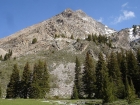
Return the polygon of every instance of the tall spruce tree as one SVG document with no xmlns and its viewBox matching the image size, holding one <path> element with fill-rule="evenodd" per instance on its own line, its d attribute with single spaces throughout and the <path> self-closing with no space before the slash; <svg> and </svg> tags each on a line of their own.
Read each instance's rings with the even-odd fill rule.
<svg viewBox="0 0 140 105">
<path fill-rule="evenodd" d="M 130 80 L 130 83 L 127 78 L 126 76 L 126 82 L 125 86 L 126 92 L 126 98 L 129 104 L 133 102 L 134 102 L 135 98 L 136 98 L 134 86 L 132 80 Z"/>
<path fill-rule="evenodd" d="M 95 72 L 95 63 L 91 55 L 87 52 L 85 61 L 83 75 L 83 80 L 82 78 L 83 82 L 83 90 L 85 94 L 86 96 L 87 94 L 87 98 L 93 98 L 93 94 L 95 94 L 96 85 L 95 87 L 96 78 L 95 75 L 96 77 Z"/>
<path fill-rule="evenodd" d="M 42 83 L 43 83 L 41 87 L 42 93 L 42 97 L 46 97 L 45 96 L 49 91 L 50 90 L 49 77 L 50 77 L 49 74 L 47 66 L 47 63 L 44 62 L 44 66 L 42 79 Z"/>
<path fill-rule="evenodd" d="M 30 95 L 29 94 L 30 98 L 41 98 L 45 97 L 46 94 L 49 90 L 49 74 L 47 69 L 47 65 L 43 62 L 39 60 L 38 62 L 39 63 L 34 65 L 33 78 L 31 79 L 33 79 L 31 84 Z"/>
<path fill-rule="evenodd" d="M 1 83 L 0 86 L 0 99 L 2 96 L 2 92 Z"/>
<path fill-rule="evenodd" d="M 37 73 L 38 73 L 37 64 L 35 62 L 33 72 L 32 81 L 31 85 L 30 90 L 29 98 L 36 98 L 34 99 L 39 98 L 39 92 L 38 79 L 39 79 Z"/>
<path fill-rule="evenodd" d="M 138 84 L 137 82 L 136 92 L 139 98 L 140 96 L 140 49 L 138 49 L 137 54 L 138 67 L 137 80 Z"/>
<path fill-rule="evenodd" d="M 74 95 L 75 93 L 74 92 L 76 88 L 77 90 L 78 98 L 82 97 L 81 96 L 81 65 L 79 60 L 76 56 L 75 67 L 75 76 L 74 85 L 75 85 L 73 89 L 74 89 L 73 92 Z"/>
<path fill-rule="evenodd" d="M 122 60 L 120 62 L 120 70 L 122 74 L 123 83 L 125 84 L 125 79 L 128 74 L 128 69 L 127 62 L 125 54 L 122 55 Z"/>
<path fill-rule="evenodd" d="M 128 74 L 133 80 L 133 76 L 134 78 L 135 76 L 138 72 L 138 63 L 136 58 L 132 51 L 131 50 L 127 52 L 127 58 L 128 68 L 129 72 L 128 70 L 129 74 Z"/>
<path fill-rule="evenodd" d="M 137 52 L 137 60 L 140 66 L 140 49 L 138 49 Z"/>
<path fill-rule="evenodd" d="M 110 56 L 108 60 L 108 63 L 109 75 L 112 79 L 113 77 L 114 86 L 115 84 L 116 90 L 115 88 L 116 92 L 115 93 L 117 98 L 123 98 L 124 96 L 124 85 L 122 79 L 120 70 L 116 56 L 116 54 L 112 52 L 111 52 Z"/>
<path fill-rule="evenodd" d="M 109 78 L 108 73 L 107 71 L 104 75 L 103 88 L 103 96 L 102 100 L 103 98 L 103 103 L 110 103 L 116 100 L 116 97 L 114 93 L 114 86 L 113 79 L 111 78 Z"/>
<path fill-rule="evenodd" d="M 108 72 L 105 62 L 104 58 L 103 57 L 102 53 L 99 53 L 98 59 L 99 59 L 96 66 L 96 98 L 98 98 L 102 99 L 103 97 L 103 84 L 106 71 L 107 72 Z"/>
<path fill-rule="evenodd" d="M 72 99 L 79 99 L 78 94 L 77 88 L 75 84 L 74 84 L 73 88 L 73 92 L 71 98 Z"/>
<path fill-rule="evenodd" d="M 13 68 L 13 69 L 12 73 L 10 77 L 10 81 L 8 85 L 7 84 L 7 88 L 6 93 L 7 93 L 6 98 L 15 98 L 19 96 L 19 78 L 20 80 L 19 74 L 19 70 L 17 66 L 17 64 L 15 64 Z"/>
<path fill-rule="evenodd" d="M 140 73 L 138 65 L 138 61 L 137 61 L 136 57 L 132 51 L 131 50 L 127 52 L 127 59 L 128 73 L 128 78 L 129 76 L 132 80 L 134 84 L 135 90 L 136 88 L 136 93 L 139 94 L 140 92 Z"/>
<path fill-rule="evenodd" d="M 27 62 L 24 68 L 24 69 L 21 81 L 22 88 L 21 89 L 21 97 L 25 98 L 26 100 L 27 96 L 29 96 L 29 91 L 31 79 L 31 72 L 30 67 L 28 62 Z"/>
</svg>

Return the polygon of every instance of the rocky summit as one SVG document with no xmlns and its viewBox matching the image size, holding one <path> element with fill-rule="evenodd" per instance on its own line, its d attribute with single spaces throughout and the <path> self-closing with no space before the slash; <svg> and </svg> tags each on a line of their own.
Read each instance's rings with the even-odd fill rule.
<svg viewBox="0 0 140 105">
<path fill-rule="evenodd" d="M 47 20 L 29 27 L 24 29 L 5 38 L 1 39 L 0 40 L 0 48 L 4 50 L 5 52 L 9 50 L 7 49 L 12 49 L 14 54 L 12 55 L 15 56 L 19 56 L 34 53 L 39 50 L 45 49 L 49 49 L 52 46 L 54 46 L 59 50 L 64 48 L 67 42 L 69 42 L 73 43 L 73 40 L 68 39 L 73 35 L 73 38 L 76 39 L 85 39 L 90 34 L 94 34 L 96 33 L 97 35 L 101 34 L 103 35 L 113 33 L 116 31 L 112 29 L 111 29 L 99 22 L 98 22 L 87 15 L 81 10 L 73 11 L 70 9 L 66 9 L 61 13 Z M 37 38 L 38 43 L 35 45 L 32 44 L 32 42 L 33 38 Z M 56 39 L 55 40 L 56 37 L 60 37 Z"/>
<path fill-rule="evenodd" d="M 2 77 L 2 87 L 3 97 L 5 97 L 6 90 L 10 75 L 11 75 L 12 71 L 13 64 L 18 63 L 20 70 L 21 74 L 24 66 L 27 61 L 31 64 L 31 68 L 33 69 L 33 63 L 40 59 L 46 60 L 49 66 L 48 68 L 51 75 L 50 82 L 51 89 L 48 97 L 54 96 L 58 96 L 61 98 L 68 98 L 71 96 L 74 78 L 75 60 L 76 55 L 82 64 L 84 63 L 85 56 L 88 51 L 96 61 L 98 59 L 97 55 L 101 52 L 103 53 L 105 58 L 112 51 L 118 51 L 122 48 L 126 50 L 139 48 L 140 44 L 140 25 L 135 25 L 130 28 L 123 29 L 119 31 L 116 31 L 99 22 L 92 18 L 87 15 L 81 10 L 74 11 L 70 9 L 66 9 L 61 13 L 49 19 L 42 22 L 26 28 L 22 30 L 7 37 L 0 39 L 0 54 L 4 58 L 5 54 L 8 53 L 9 49 L 12 50 L 12 56 L 9 60 L 0 62 L 0 74 Z M 96 43 L 90 40 L 89 35 L 104 36 L 109 40 L 112 46 L 108 46 L 107 44 L 101 43 Z M 80 67 L 83 68 L 83 65 Z"/>
</svg>

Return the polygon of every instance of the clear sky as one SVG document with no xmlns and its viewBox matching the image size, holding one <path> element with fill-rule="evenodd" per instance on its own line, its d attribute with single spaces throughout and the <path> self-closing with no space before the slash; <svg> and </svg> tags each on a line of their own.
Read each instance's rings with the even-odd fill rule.
<svg viewBox="0 0 140 105">
<path fill-rule="evenodd" d="M 5 37 L 31 25 L 36 24 L 52 17 L 60 13 L 66 9 L 69 8 L 75 11 L 76 10 L 80 9 L 86 13 L 87 15 L 91 17 L 116 30 L 120 30 L 123 28 L 129 28 L 133 26 L 131 25 L 139 25 L 140 23 L 140 0 L 0 0 L 0 38 L 1 38 Z"/>
</svg>

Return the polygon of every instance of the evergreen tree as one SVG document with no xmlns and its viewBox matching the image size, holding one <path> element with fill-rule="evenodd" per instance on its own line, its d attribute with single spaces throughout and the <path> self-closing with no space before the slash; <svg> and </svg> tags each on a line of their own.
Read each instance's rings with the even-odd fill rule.
<svg viewBox="0 0 140 105">
<path fill-rule="evenodd" d="M 90 41 L 92 40 L 92 36 L 90 35 L 89 34 L 87 40 Z"/>
<path fill-rule="evenodd" d="M 137 60 L 140 66 L 140 49 L 138 49 L 137 54 Z"/>
<path fill-rule="evenodd" d="M 83 90 L 84 92 L 87 96 L 87 98 L 93 98 L 93 94 L 95 93 L 95 87 L 96 89 L 95 84 L 96 80 L 95 73 L 95 66 L 94 61 L 90 54 L 87 52 L 87 53 L 84 66 L 83 77 Z"/>
<path fill-rule="evenodd" d="M 0 85 L 0 99 L 2 97 L 2 93 L 1 84 Z"/>
<path fill-rule="evenodd" d="M 128 65 L 127 67 L 127 61 L 125 55 L 122 55 L 122 59 L 120 63 L 120 70 L 122 74 L 123 83 L 125 84 L 125 79 L 128 74 L 128 67 L 127 69 Z"/>
<path fill-rule="evenodd" d="M 72 34 L 70 38 L 73 39 L 74 39 L 73 35 Z"/>
<path fill-rule="evenodd" d="M 4 57 L 4 61 L 8 60 L 9 58 L 9 56 L 7 52 Z"/>
<path fill-rule="evenodd" d="M 38 79 L 39 79 L 37 73 L 38 73 L 37 64 L 35 62 L 34 67 L 32 79 L 31 88 L 30 86 L 30 91 L 29 98 L 39 98 L 39 92 Z"/>
<path fill-rule="evenodd" d="M 35 64 L 34 67 L 33 76 L 32 80 L 33 78 L 31 85 L 30 93 L 29 97 L 32 98 L 41 98 L 45 97 L 46 93 L 48 92 L 50 87 L 49 86 L 49 74 L 47 69 L 47 65 L 43 62 L 39 60 L 38 64 Z"/>
<path fill-rule="evenodd" d="M 112 79 L 108 77 L 108 73 L 105 73 L 104 77 L 103 86 L 103 103 L 110 103 L 116 100 L 116 98 L 114 92 L 114 84 Z"/>
<path fill-rule="evenodd" d="M 6 90 L 7 93 L 6 98 L 14 98 L 18 97 L 19 93 L 19 77 L 20 79 L 19 75 L 19 71 L 16 63 L 13 68 L 13 71 L 10 78 L 10 81 L 7 87 L 7 92 Z"/>
<path fill-rule="evenodd" d="M 82 97 L 81 94 L 81 66 L 80 62 L 76 56 L 75 67 L 75 78 L 74 83 L 73 94 L 76 94 L 75 93 L 75 92 L 74 92 L 76 88 L 77 93 L 76 93 L 78 95 L 78 98 Z M 73 96 L 74 96 L 75 95 L 73 95 Z"/>
<path fill-rule="evenodd" d="M 123 98 L 124 94 L 124 87 L 122 79 L 121 74 L 118 63 L 115 53 L 112 52 L 110 55 L 108 62 L 109 75 L 112 79 L 113 77 L 114 86 L 116 87 L 115 91 L 116 90 L 115 94 L 116 92 L 116 97 L 121 98 Z"/>
<path fill-rule="evenodd" d="M 96 34 L 93 35 L 92 33 L 92 37 L 93 43 L 94 41 L 97 45 L 98 43 L 98 38 Z"/>
<path fill-rule="evenodd" d="M 44 63 L 44 67 L 42 79 L 42 84 L 43 82 L 41 89 L 42 87 L 42 97 L 43 97 L 48 93 L 50 89 L 49 80 L 49 73 L 47 67 L 47 63 Z"/>
<path fill-rule="evenodd" d="M 72 99 L 79 99 L 78 94 L 78 92 L 75 84 L 74 83 L 73 92 L 71 98 Z"/>
<path fill-rule="evenodd" d="M 134 86 L 132 81 L 131 79 L 129 84 L 129 82 L 126 76 L 126 86 L 125 84 L 126 88 L 126 98 L 129 104 L 133 102 L 135 99 L 136 98 Z"/>
<path fill-rule="evenodd" d="M 24 68 L 24 69 L 21 81 L 22 87 L 21 93 L 21 97 L 26 98 L 27 98 L 28 94 L 29 96 L 29 91 L 31 76 L 31 72 L 30 67 L 28 62 L 27 62 Z"/>
<path fill-rule="evenodd" d="M 103 98 L 103 84 L 106 71 L 107 72 L 108 72 L 105 62 L 104 58 L 103 57 L 102 53 L 99 53 L 98 59 L 99 59 L 96 66 L 96 98 L 101 98 L 99 99 Z"/>
<path fill-rule="evenodd" d="M 128 70 L 129 74 L 127 74 L 131 77 L 132 77 L 133 80 L 133 76 L 134 78 L 136 73 L 137 75 L 138 71 L 138 63 L 136 58 L 132 51 L 128 51 L 127 54 L 127 62 L 128 66 L 129 70 L 128 68 L 129 72 Z"/>
<path fill-rule="evenodd" d="M 2 60 L 2 55 L 0 55 L 0 60 Z"/>
<path fill-rule="evenodd" d="M 140 71 L 138 66 L 138 62 L 135 56 L 132 51 L 128 51 L 127 54 L 127 59 L 128 73 L 128 78 L 129 76 L 132 80 L 134 84 L 134 86 L 136 90 L 137 95 L 139 92 L 140 94 Z"/>
<path fill-rule="evenodd" d="M 137 56 L 138 68 L 138 72 L 136 78 L 137 76 L 137 86 L 135 86 L 137 95 L 138 95 L 139 98 L 140 96 L 140 50 L 139 48 L 137 52 Z"/>
</svg>

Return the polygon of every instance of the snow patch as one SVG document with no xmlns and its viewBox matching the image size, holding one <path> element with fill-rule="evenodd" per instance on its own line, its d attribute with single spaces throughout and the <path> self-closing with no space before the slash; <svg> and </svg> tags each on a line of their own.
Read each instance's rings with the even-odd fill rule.
<svg viewBox="0 0 140 105">
<path fill-rule="evenodd" d="M 84 17 L 82 19 L 86 21 L 88 21 L 88 18 Z"/>
<path fill-rule="evenodd" d="M 130 41 L 133 41 L 139 38 L 140 38 L 140 36 L 136 35 L 133 34 L 133 29 L 135 28 L 130 28 L 129 31 L 129 37 Z"/>
<path fill-rule="evenodd" d="M 105 26 L 105 34 L 110 34 L 115 32 L 117 32 L 113 30 L 108 28 L 109 27 Z"/>
</svg>

